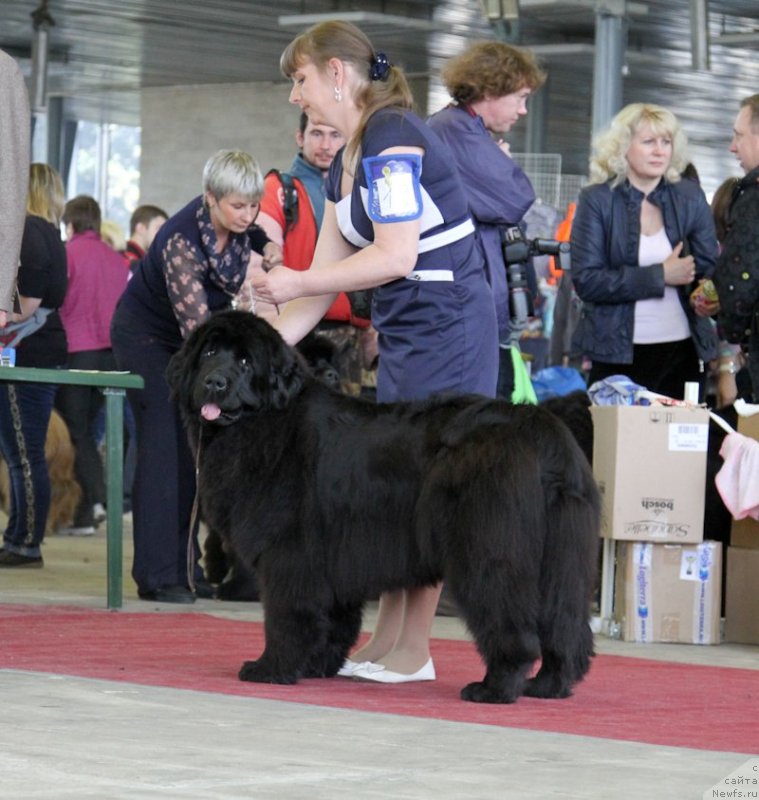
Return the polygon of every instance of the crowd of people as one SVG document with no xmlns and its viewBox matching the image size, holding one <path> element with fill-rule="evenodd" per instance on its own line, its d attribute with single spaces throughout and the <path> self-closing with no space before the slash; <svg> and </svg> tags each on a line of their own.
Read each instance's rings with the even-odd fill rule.
<svg viewBox="0 0 759 800">
<path fill-rule="evenodd" d="M 44 164 L 31 164 L 27 194 L 9 174 L 1 205 L 0 320 L 22 366 L 131 371 L 144 377 L 145 389 L 130 391 L 129 404 L 135 423 L 136 461 L 131 489 L 134 541 L 133 575 L 140 598 L 187 604 L 214 591 L 203 575 L 196 532 L 190 530 L 196 477 L 184 431 L 166 385 L 165 368 L 188 334 L 219 310 L 239 303 L 267 318 L 293 346 L 315 329 L 330 338 L 338 351 L 343 390 L 358 395 L 366 371 L 376 365 L 376 398 L 379 403 L 423 399 L 441 392 L 512 397 L 520 363 L 502 244 L 506 235 L 520 235 L 536 193 L 503 138 L 527 112 L 527 102 L 547 77 L 529 51 L 499 41 L 475 42 L 445 64 L 441 76 L 451 103 L 425 121 L 414 113 L 412 93 L 402 70 L 350 22 L 323 22 L 295 38 L 281 55 L 281 71 L 293 82 L 289 100 L 302 110 L 291 170 L 263 174 L 256 159 L 241 150 L 219 150 L 204 165 L 201 193 L 173 216 L 150 204 L 133 213 L 124 255 L 100 238 L 100 209 L 91 197 L 75 197 L 64 205 L 60 175 Z M 724 182 L 711 207 L 689 164 L 686 135 L 673 111 L 648 102 L 626 105 L 593 144 L 589 184 L 579 195 L 571 230 L 572 280 L 581 308 L 573 345 L 589 363 L 588 384 L 622 373 L 652 391 L 680 398 L 685 382 L 697 382 L 704 399 L 711 365 L 719 402 L 732 402 L 739 393 L 736 375 L 747 366 L 746 394 L 759 393 L 759 271 L 754 263 L 759 177 L 759 94 L 741 103 L 731 146 L 746 176 Z M 46 424 L 55 403 L 67 423 L 77 452 L 76 473 L 84 493 L 70 532 L 93 533 L 104 502 L 102 466 L 93 434 L 100 398 L 89 388 L 2 382 L 0 386 L 0 451 L 9 465 L 13 488 L 10 517 L 0 553 L 0 567 L 39 566 L 49 492 L 43 455 Z M 442 587 L 436 585 L 382 595 L 375 633 L 343 666 L 340 674 L 388 684 L 436 678 L 428 642 Z M 23 148 L 25 107 L 12 60 L 0 53 L 0 89 L 16 97 L 16 127 L 6 114 L 0 121 L 0 148 L 14 148 L 13 164 L 29 162 Z M 26 194 L 26 218 L 17 211 Z"/>
</svg>

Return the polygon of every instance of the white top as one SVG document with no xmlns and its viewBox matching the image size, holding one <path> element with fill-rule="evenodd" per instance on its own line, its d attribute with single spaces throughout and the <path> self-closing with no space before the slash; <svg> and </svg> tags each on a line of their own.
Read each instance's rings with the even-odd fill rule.
<svg viewBox="0 0 759 800">
<path fill-rule="evenodd" d="M 676 286 L 665 286 L 664 297 L 640 300 L 635 303 L 634 330 L 633 340 L 635 344 L 651 344 L 678 341 L 690 338 L 691 334 L 686 314 L 681 304 Z M 673 251 L 663 226 L 656 234 L 649 236 L 641 234 L 639 246 L 639 265 L 643 268 L 663 262 Z"/>
</svg>

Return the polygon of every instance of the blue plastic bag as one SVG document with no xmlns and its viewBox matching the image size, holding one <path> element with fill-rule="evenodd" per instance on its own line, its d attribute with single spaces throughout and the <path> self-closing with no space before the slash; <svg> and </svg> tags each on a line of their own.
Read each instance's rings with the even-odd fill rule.
<svg viewBox="0 0 759 800">
<path fill-rule="evenodd" d="M 554 366 L 545 368 L 537 372 L 532 378 L 532 383 L 539 403 L 551 397 L 566 395 L 578 390 L 585 391 L 586 387 L 585 380 L 579 371 L 570 367 Z"/>
</svg>

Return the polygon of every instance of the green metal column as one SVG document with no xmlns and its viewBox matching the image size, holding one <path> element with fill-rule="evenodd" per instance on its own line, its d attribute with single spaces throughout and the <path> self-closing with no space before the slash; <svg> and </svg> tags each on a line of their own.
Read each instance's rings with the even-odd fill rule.
<svg viewBox="0 0 759 800">
<path fill-rule="evenodd" d="M 123 404 L 126 390 L 109 387 L 102 389 L 106 399 L 106 440 L 107 510 L 107 609 L 118 609 L 122 607 L 122 602 L 123 522 Z"/>
</svg>

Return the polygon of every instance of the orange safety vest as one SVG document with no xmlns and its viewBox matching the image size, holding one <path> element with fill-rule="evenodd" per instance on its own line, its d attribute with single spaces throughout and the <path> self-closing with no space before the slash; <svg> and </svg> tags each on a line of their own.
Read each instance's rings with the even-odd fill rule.
<svg viewBox="0 0 759 800">
<path fill-rule="evenodd" d="M 576 202 L 570 202 L 567 208 L 567 213 L 564 219 L 558 224 L 555 234 L 555 239 L 559 241 L 566 242 L 570 241 L 571 228 L 577 205 Z M 557 286 L 563 272 L 563 270 L 559 267 L 555 256 L 549 257 L 549 275 L 547 279 L 549 284 Z"/>
</svg>

